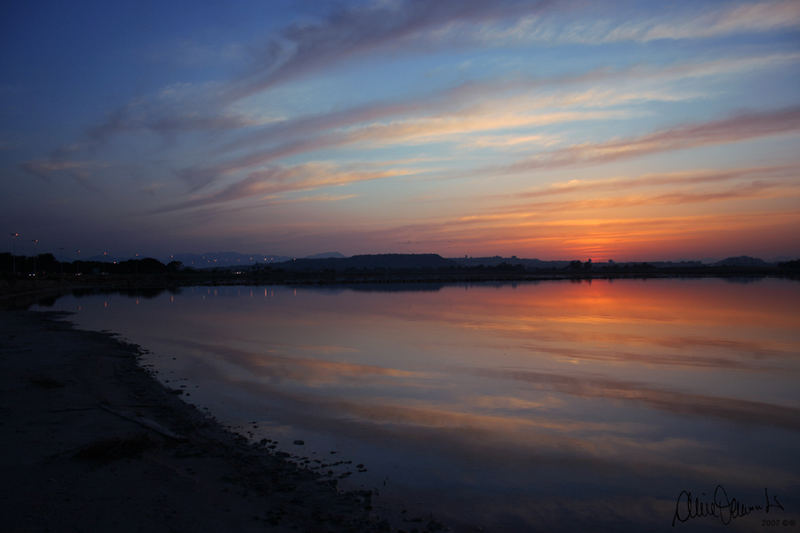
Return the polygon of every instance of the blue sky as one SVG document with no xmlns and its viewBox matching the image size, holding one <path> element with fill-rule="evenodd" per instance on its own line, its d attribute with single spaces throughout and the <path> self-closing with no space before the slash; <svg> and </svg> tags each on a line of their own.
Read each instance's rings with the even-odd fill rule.
<svg viewBox="0 0 800 533">
<path fill-rule="evenodd" d="M 713 2 L 501 2 L 376 0 L 360 2 L 172 2 L 168 3 L 44 2 L 7 6 L 2 18 L 0 94 L 0 225 L 22 235 L 14 245 L 31 253 L 34 238 L 41 249 L 151 255 L 218 250 L 300 255 L 330 250 L 346 253 L 433 252 L 448 256 L 501 254 L 543 258 L 646 259 L 756 255 L 769 258 L 800 255 L 800 188 L 797 151 L 800 126 L 800 3 L 793 1 Z"/>
</svg>

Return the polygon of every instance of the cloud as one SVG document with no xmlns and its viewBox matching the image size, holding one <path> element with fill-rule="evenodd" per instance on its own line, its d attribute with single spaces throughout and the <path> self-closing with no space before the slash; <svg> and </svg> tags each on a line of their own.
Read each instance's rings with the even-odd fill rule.
<svg viewBox="0 0 800 533">
<path fill-rule="evenodd" d="M 651 91 L 618 95 L 609 91 L 618 91 L 621 82 L 656 83 L 662 88 L 665 82 L 692 77 L 707 77 L 734 73 L 757 68 L 769 68 L 799 61 L 800 53 L 783 53 L 674 64 L 655 68 L 637 64 L 623 69 L 599 68 L 581 73 L 538 78 L 508 78 L 499 80 L 466 82 L 441 90 L 407 99 L 363 104 L 346 109 L 277 121 L 257 129 L 248 131 L 247 135 L 222 146 L 219 151 L 241 150 L 244 146 L 268 143 L 297 136 L 305 136 L 327 130 L 344 128 L 394 117 L 411 117 L 423 114 L 445 115 L 458 113 L 471 102 L 486 102 L 488 98 L 504 103 L 511 94 L 584 85 L 592 87 L 588 92 L 575 95 L 560 95 L 559 105 L 572 104 L 584 104 L 600 107 L 638 100 L 675 100 L 674 96 L 662 91 L 658 95 Z M 596 86 L 603 83 L 614 83 L 605 94 L 598 95 Z"/>
<path fill-rule="evenodd" d="M 202 167 L 196 167 L 179 170 L 176 175 L 190 185 L 192 192 L 196 191 L 208 185 L 224 175 L 258 165 L 262 165 L 271 161 L 297 154 L 315 151 L 320 149 L 348 143 L 348 139 L 340 136 L 330 134 L 304 139 L 289 141 L 262 151 L 248 154 L 212 166 Z"/>
<path fill-rule="evenodd" d="M 499 82 L 470 82 L 421 98 L 395 102 L 372 103 L 340 111 L 313 115 L 277 122 L 256 130 L 250 129 L 245 134 L 222 146 L 217 153 L 232 150 L 241 150 L 253 145 L 279 143 L 214 165 L 180 170 L 179 175 L 196 191 L 226 174 L 293 155 L 358 143 L 362 147 L 395 143 L 415 144 L 437 139 L 470 143 L 470 139 L 458 139 L 454 137 L 486 131 L 547 125 L 573 121 L 615 119 L 630 117 L 631 111 L 595 109 L 648 100 L 667 100 L 677 98 L 662 90 L 601 90 L 594 88 L 584 92 L 541 95 L 534 93 L 538 89 L 565 87 L 575 84 L 610 82 L 614 79 L 615 85 L 626 79 L 640 83 L 654 82 L 660 85 L 670 79 L 747 69 L 758 63 L 757 58 L 749 57 L 728 60 L 677 65 L 664 69 L 646 69 L 636 66 L 623 70 L 600 69 L 581 74 L 530 80 L 503 80 Z M 777 55 L 759 57 L 762 66 L 800 59 L 799 54 Z M 561 152 L 562 164 L 569 164 L 569 155 L 580 159 L 580 154 Z M 614 145 L 594 148 L 610 151 Z M 638 149 L 642 150 L 645 139 L 640 139 Z M 653 138 L 652 143 L 659 143 L 663 139 Z M 569 110 L 577 106 L 590 108 Z"/>
<path fill-rule="evenodd" d="M 465 141 L 466 145 L 479 148 L 512 149 L 528 148 L 531 145 L 535 145 L 546 146 L 558 143 L 561 139 L 558 136 L 537 134 L 535 135 L 519 135 L 507 134 L 505 135 L 489 135 L 472 138 Z"/>
<path fill-rule="evenodd" d="M 206 83 L 174 83 L 165 87 L 155 94 L 136 99 L 111 111 L 104 120 L 88 129 L 87 137 L 95 143 L 102 142 L 119 133 L 147 130 L 163 135 L 197 131 L 225 131 L 238 129 L 258 124 L 253 119 L 227 110 L 220 99 L 221 84 L 212 82 Z"/>
<path fill-rule="evenodd" d="M 91 190 L 96 190 L 96 187 L 90 183 L 91 170 L 97 168 L 108 167 L 106 163 L 95 161 L 60 160 L 50 158 L 49 160 L 36 160 L 24 162 L 20 166 L 23 170 L 47 182 L 51 182 L 53 176 L 64 175 L 68 176 L 81 186 Z"/>
<path fill-rule="evenodd" d="M 388 124 L 374 124 L 355 129 L 342 135 L 342 143 L 347 144 L 355 142 L 375 144 L 390 143 L 402 143 L 415 144 L 437 140 L 451 140 L 455 136 L 463 136 L 475 133 L 516 128 L 535 127 L 579 121 L 602 120 L 628 118 L 632 113 L 617 110 L 603 111 L 565 111 L 541 112 L 534 107 L 527 109 L 508 109 L 500 107 L 489 106 L 457 114 L 424 117 L 419 119 L 395 121 Z"/>
<path fill-rule="evenodd" d="M 800 25 L 800 4 L 793 0 L 784 1 L 770 1 L 742 4 L 721 9 L 703 16 L 693 17 L 675 24 L 654 24 L 649 28 L 639 34 L 639 40 L 646 41 L 661 39 L 684 39 L 703 38 L 741 33 L 773 31 L 777 29 L 796 28 Z"/>
<path fill-rule="evenodd" d="M 670 101 L 688 97 L 665 89 L 664 84 L 671 80 L 700 76 L 710 76 L 779 65 L 797 61 L 800 53 L 730 58 L 653 68 L 636 65 L 622 69 L 602 68 L 580 73 L 529 79 L 511 78 L 489 81 L 471 81 L 427 94 L 397 101 L 372 102 L 345 109 L 258 124 L 264 120 L 227 110 L 223 101 L 224 83 L 177 83 L 166 87 L 154 96 L 138 100 L 116 110 L 104 122 L 90 129 L 89 137 L 96 144 L 123 132 L 149 131 L 166 136 L 206 131 L 213 133 L 207 153 L 216 158 L 227 152 L 241 152 L 253 147 L 259 148 L 227 160 L 176 170 L 177 174 L 194 192 L 231 173 L 294 155 L 358 143 L 362 146 L 384 145 L 388 143 L 414 144 L 433 139 L 470 143 L 470 139 L 457 139 L 453 136 L 509 127 L 529 127 L 566 121 L 623 118 L 630 113 L 622 110 L 596 110 L 600 108 L 651 100 Z M 538 94 L 539 91 L 590 84 L 586 92 Z M 542 108 L 553 108 L 544 113 L 535 113 Z M 602 83 L 614 84 L 603 90 Z M 630 84 L 646 85 L 637 89 Z M 653 82 L 658 88 L 646 87 Z M 596 108 L 572 110 L 576 107 Z"/>
<path fill-rule="evenodd" d="M 278 205 L 304 203 L 325 203 L 342 201 L 358 197 L 360 195 L 354 194 L 335 195 L 325 194 L 321 194 L 317 195 L 305 196 L 289 198 L 284 198 L 276 197 L 268 202 L 268 205 Z"/>
<path fill-rule="evenodd" d="M 608 162 L 656 153 L 717 144 L 731 143 L 759 137 L 794 132 L 800 130 L 800 105 L 770 111 L 745 112 L 728 118 L 699 123 L 687 124 L 657 131 L 647 135 L 599 143 L 587 143 L 547 152 L 501 167 L 483 169 L 479 173 L 516 173 L 539 169 L 547 169 L 573 165 Z"/>
<path fill-rule="evenodd" d="M 700 8 L 680 9 L 679 5 L 672 15 L 668 12 L 655 17 L 650 16 L 651 10 L 644 10 L 640 13 L 629 9 L 625 15 L 608 18 L 608 9 L 625 10 L 623 5 L 605 3 L 583 6 L 573 3 L 565 3 L 567 8 L 546 13 L 545 16 L 523 16 L 512 24 L 502 21 L 469 31 L 469 28 L 457 28 L 476 41 L 495 46 L 542 42 L 553 44 L 576 43 L 588 45 L 601 45 L 609 43 L 632 42 L 645 43 L 658 40 L 685 40 L 706 39 L 752 33 L 760 33 L 794 29 L 800 26 L 800 5 L 793 0 L 742 3 L 731 2 L 718 9 L 704 11 Z"/>
<path fill-rule="evenodd" d="M 499 0 L 490 4 L 480 0 L 440 0 L 436 2 L 421 0 L 407 0 L 387 3 L 383 2 L 365 6 L 337 8 L 319 21 L 292 24 L 284 28 L 275 39 L 270 42 L 256 60 L 251 73 L 230 89 L 229 99 L 236 100 L 317 69 L 326 68 L 347 58 L 377 49 L 403 43 L 404 47 L 423 50 L 437 29 L 456 23 L 478 23 L 540 12 L 552 2 L 533 2 L 517 0 Z"/>
<path fill-rule="evenodd" d="M 794 186 L 787 187 L 781 182 L 755 181 L 724 190 L 702 191 L 679 191 L 646 195 L 623 195 L 599 198 L 529 203 L 502 207 L 494 210 L 490 213 L 464 216 L 458 221 L 473 224 L 483 224 L 500 221 L 515 222 L 519 224 L 532 220 L 551 218 L 553 213 L 570 213 L 572 217 L 590 210 L 613 210 L 625 208 L 648 206 L 679 206 L 691 204 L 738 200 L 753 200 L 761 198 L 792 197 L 800 197 L 800 187 Z"/>
<path fill-rule="evenodd" d="M 705 170 L 652 174 L 646 174 L 632 178 L 618 178 L 598 180 L 572 180 L 565 182 L 552 184 L 548 187 L 516 193 L 512 196 L 530 198 L 592 191 L 616 191 L 642 187 L 661 186 L 666 185 L 670 186 L 691 185 L 728 181 L 751 177 L 765 178 L 770 177 L 784 177 L 795 174 L 797 166 L 771 166 L 721 170 Z"/>
<path fill-rule="evenodd" d="M 418 119 L 399 120 L 387 123 L 376 123 L 285 142 L 281 144 L 233 158 L 213 166 L 189 168 L 178 171 L 178 176 L 190 185 L 193 191 L 199 190 L 225 175 L 297 154 L 314 152 L 323 149 L 358 144 L 361 149 L 400 144 L 414 145 L 428 142 L 461 140 L 454 137 L 478 132 L 514 128 L 549 125 L 575 121 L 617 119 L 629 116 L 629 112 L 616 110 L 604 111 L 585 111 L 537 112 L 533 110 L 524 113 L 506 109 L 487 107 L 456 114 L 423 117 Z"/>
<path fill-rule="evenodd" d="M 288 167 L 276 166 L 250 173 L 246 178 L 231 184 L 216 192 L 196 196 L 190 199 L 164 206 L 153 211 L 159 213 L 225 203 L 250 198 L 265 198 L 275 203 L 274 195 L 294 191 L 319 189 L 324 187 L 341 186 L 353 183 L 395 177 L 410 175 L 414 172 L 388 169 L 378 170 L 369 170 L 362 168 L 351 168 L 319 163 L 306 163 Z"/>
</svg>

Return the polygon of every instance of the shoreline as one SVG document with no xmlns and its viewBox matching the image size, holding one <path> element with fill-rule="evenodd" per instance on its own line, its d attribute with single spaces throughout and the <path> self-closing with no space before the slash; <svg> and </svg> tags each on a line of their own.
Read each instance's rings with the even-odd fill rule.
<svg viewBox="0 0 800 533">
<path fill-rule="evenodd" d="M 120 341 L 110 333 L 76 330 L 66 314 L 3 308 L 0 324 L 0 429 L 3 450 L 0 471 L 4 480 L 0 493 L 6 531 L 74 530 L 157 531 L 391 531 L 389 523 L 372 512 L 370 491 L 338 492 L 334 483 L 294 464 L 288 454 L 268 450 L 268 442 L 250 444 L 246 438 L 230 431 L 159 383 L 152 373 L 138 364 L 139 346 Z M 441 525 L 431 521 L 431 529 L 442 529 Z"/>
<path fill-rule="evenodd" d="M 174 290 L 190 286 L 249 285 L 265 286 L 274 285 L 308 286 L 429 285 L 487 283 L 517 283 L 553 281 L 588 282 L 594 280 L 703 279 L 714 278 L 747 282 L 770 278 L 800 281 L 800 268 L 793 261 L 792 266 L 727 266 L 657 267 L 644 263 L 630 266 L 565 269 L 526 269 L 516 265 L 501 265 L 493 267 L 445 268 L 417 268 L 401 269 L 385 268 L 336 270 L 249 268 L 240 270 L 229 268 L 143 273 L 116 272 L 61 274 L 43 272 L 33 278 L 20 274 L 12 277 L 8 272 L 0 273 L 0 303 L 19 297 L 28 297 L 32 300 L 37 295 L 58 294 L 76 290 L 140 290 L 159 289 Z"/>
<path fill-rule="evenodd" d="M 31 305 L 55 299 L 63 295 L 76 292 L 177 291 L 190 287 L 245 286 L 350 287 L 366 288 L 398 286 L 433 288 L 449 285 L 537 283 L 544 282 L 564 282 L 577 283 L 597 281 L 680 279 L 684 280 L 707 279 L 719 279 L 731 282 L 749 283 L 765 279 L 782 279 L 800 282 L 800 272 L 761 271 L 757 269 L 737 269 L 722 271 L 684 271 L 673 269 L 669 271 L 629 272 L 608 272 L 592 271 L 580 273 L 527 273 L 511 272 L 479 276 L 444 276 L 439 273 L 395 274 L 379 273 L 375 275 L 365 274 L 333 276 L 302 272 L 297 277 L 261 277 L 220 275 L 212 273 L 207 276 L 86 276 L 79 279 L 68 277 L 29 279 L 0 279 L 0 309 L 28 309 Z"/>
</svg>

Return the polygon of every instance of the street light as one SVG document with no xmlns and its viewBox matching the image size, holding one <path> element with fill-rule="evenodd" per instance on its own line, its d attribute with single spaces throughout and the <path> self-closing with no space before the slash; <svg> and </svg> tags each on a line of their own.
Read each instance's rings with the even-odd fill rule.
<svg viewBox="0 0 800 533">
<path fill-rule="evenodd" d="M 20 238 L 20 233 L 16 232 L 13 232 L 9 235 L 11 235 L 12 247 L 12 270 L 14 275 L 16 275 L 15 256 L 15 245 L 16 239 Z"/>
<path fill-rule="evenodd" d="M 36 277 L 38 270 L 38 259 L 37 248 L 39 241 L 38 239 L 32 239 L 31 242 L 33 243 L 34 247 L 34 277 Z"/>
</svg>

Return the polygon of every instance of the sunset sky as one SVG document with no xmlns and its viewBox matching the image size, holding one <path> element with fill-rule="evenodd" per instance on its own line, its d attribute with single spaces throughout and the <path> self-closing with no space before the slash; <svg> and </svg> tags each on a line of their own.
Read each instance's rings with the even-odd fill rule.
<svg viewBox="0 0 800 533">
<path fill-rule="evenodd" d="M 11 233 L 18 232 L 16 252 L 51 251 L 66 258 L 109 251 L 118 257 L 229 250 L 299 256 L 334 250 L 342 253 L 431 252 L 447 256 L 515 255 L 528 258 L 613 260 L 713 259 L 746 254 L 768 259 L 800 257 L 800 1 L 640 2 L 425 0 L 309 1 L 274 0 L 267 2 L 16 2 L 4 6 L 0 20 L 0 224 L 4 231 L 0 251 L 12 249 Z"/>
</svg>

